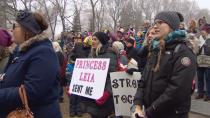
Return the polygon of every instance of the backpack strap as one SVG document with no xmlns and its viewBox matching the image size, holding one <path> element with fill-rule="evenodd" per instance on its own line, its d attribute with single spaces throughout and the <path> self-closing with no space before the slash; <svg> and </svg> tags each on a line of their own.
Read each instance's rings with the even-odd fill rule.
<svg viewBox="0 0 210 118">
<path fill-rule="evenodd" d="M 179 44 L 175 47 L 173 55 L 174 57 L 174 54 L 178 52 L 181 46 L 181 44 Z"/>
</svg>

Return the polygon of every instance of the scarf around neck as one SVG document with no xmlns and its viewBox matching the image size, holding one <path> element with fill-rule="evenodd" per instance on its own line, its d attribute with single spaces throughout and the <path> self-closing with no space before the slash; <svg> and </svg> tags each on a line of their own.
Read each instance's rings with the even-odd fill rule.
<svg viewBox="0 0 210 118">
<path fill-rule="evenodd" d="M 175 31 L 174 31 L 168 34 L 168 37 L 167 35 L 165 39 L 164 39 L 166 43 L 167 44 L 174 40 L 183 40 L 184 36 L 185 38 L 187 33 L 185 30 L 177 30 Z M 159 39 L 154 39 L 152 42 L 152 48 L 155 49 L 159 49 L 160 42 Z"/>
</svg>

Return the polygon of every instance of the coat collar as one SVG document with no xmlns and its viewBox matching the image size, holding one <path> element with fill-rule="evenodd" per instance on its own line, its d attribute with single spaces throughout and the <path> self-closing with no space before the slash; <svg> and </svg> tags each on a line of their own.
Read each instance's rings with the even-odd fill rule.
<svg viewBox="0 0 210 118">
<path fill-rule="evenodd" d="M 28 50 L 29 47 L 33 44 L 37 42 L 44 41 L 45 40 L 49 40 L 48 37 L 49 36 L 45 33 L 42 33 L 37 35 L 33 37 L 32 37 L 28 40 L 24 42 L 18 46 L 19 51 L 23 51 L 23 52 Z M 12 45 L 11 51 L 12 53 L 16 50 L 17 44 L 13 46 Z"/>
</svg>

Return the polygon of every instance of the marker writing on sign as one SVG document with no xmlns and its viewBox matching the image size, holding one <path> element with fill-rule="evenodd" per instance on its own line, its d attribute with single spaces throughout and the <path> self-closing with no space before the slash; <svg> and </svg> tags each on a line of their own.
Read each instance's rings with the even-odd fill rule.
<svg viewBox="0 0 210 118">
<path fill-rule="evenodd" d="M 93 83 L 94 81 L 94 77 L 95 77 L 94 73 L 89 73 L 81 72 L 80 75 L 80 79 L 78 80 L 82 81 L 91 82 Z"/>
<path fill-rule="evenodd" d="M 92 60 L 76 60 L 75 67 L 76 68 L 84 69 L 99 70 L 105 70 L 107 67 L 107 62 L 106 61 L 102 61 L 94 60 L 96 61 Z"/>
<path fill-rule="evenodd" d="M 93 88 L 94 87 L 88 87 L 87 85 L 86 89 L 85 94 L 91 96 L 92 96 Z"/>
<path fill-rule="evenodd" d="M 83 85 L 79 85 L 75 84 L 73 86 L 72 92 L 81 93 L 83 88 Z"/>
<path fill-rule="evenodd" d="M 117 95 L 113 95 L 114 99 L 116 102 L 114 103 L 119 104 L 119 100 L 123 102 L 121 103 L 126 103 L 133 104 L 133 100 L 134 96 L 130 95 L 121 95 L 123 96 Z"/>
<path fill-rule="evenodd" d="M 136 88 L 137 88 L 138 83 L 137 80 L 131 80 L 127 78 L 124 78 L 120 79 L 114 79 L 112 82 L 112 87 L 114 88 L 123 87 Z"/>
</svg>

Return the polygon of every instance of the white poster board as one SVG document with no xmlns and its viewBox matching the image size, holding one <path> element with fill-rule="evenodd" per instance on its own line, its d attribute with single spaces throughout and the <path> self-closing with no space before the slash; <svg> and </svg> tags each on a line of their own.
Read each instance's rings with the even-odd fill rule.
<svg viewBox="0 0 210 118">
<path fill-rule="evenodd" d="M 110 59 L 94 58 L 86 58 L 88 59 L 82 58 L 78 58 L 80 59 L 76 59 L 76 60 L 73 72 L 72 79 L 70 85 L 69 91 L 71 94 L 75 94 L 77 95 L 86 97 L 94 99 L 98 99 L 103 95 L 106 79 L 109 66 L 109 63 Z"/>
<path fill-rule="evenodd" d="M 198 67 L 210 67 L 210 56 L 203 55 L 199 55 L 198 57 L 197 55 L 197 59 Z"/>
<path fill-rule="evenodd" d="M 141 77 L 141 76 L 140 72 L 134 72 L 133 75 L 130 75 L 125 72 L 112 72 L 114 73 L 110 73 L 112 89 L 113 93 L 113 96 L 115 108 L 115 112 L 116 116 L 131 116 L 130 108 L 133 104 L 133 100 L 138 87 L 138 84 L 137 79 L 138 81 Z"/>
<path fill-rule="evenodd" d="M 202 34 L 199 38 L 200 43 L 198 44 L 201 48 L 205 43 L 205 41 L 203 37 L 202 38 Z"/>
</svg>

